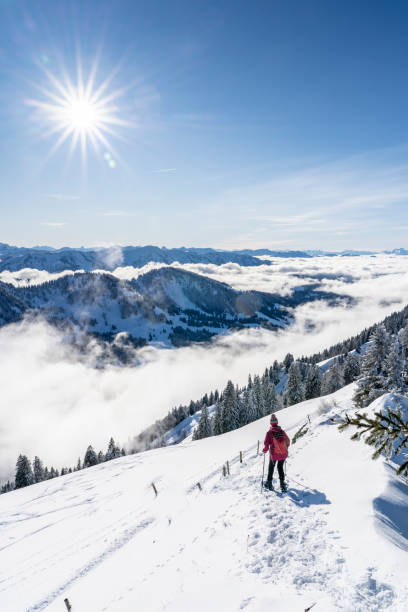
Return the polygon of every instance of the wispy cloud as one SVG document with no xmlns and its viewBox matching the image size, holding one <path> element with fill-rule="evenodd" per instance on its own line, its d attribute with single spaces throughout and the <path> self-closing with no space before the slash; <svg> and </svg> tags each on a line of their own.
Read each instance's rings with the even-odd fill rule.
<svg viewBox="0 0 408 612">
<path fill-rule="evenodd" d="M 176 171 L 176 168 L 164 168 L 156 170 L 155 169 L 154 173 L 170 173 Z"/>
<path fill-rule="evenodd" d="M 45 194 L 45 197 L 59 200 L 68 201 L 79 200 L 81 196 L 64 194 L 56 193 L 52 193 L 54 194 Z"/>
<path fill-rule="evenodd" d="M 138 216 L 139 213 L 132 212 L 120 210 L 113 210 L 109 211 L 105 211 L 98 213 L 99 216 L 108 217 L 133 217 Z"/>
<path fill-rule="evenodd" d="M 303 168 L 277 176 L 268 181 L 230 189 L 221 194 L 214 205 L 233 206 L 242 220 L 267 223 L 268 225 L 286 227 L 288 231 L 310 227 L 322 226 L 337 217 L 343 220 L 357 220 L 361 226 L 374 209 L 379 213 L 408 202 L 408 165 L 403 165 L 394 157 L 401 152 L 385 151 L 376 151 L 365 154 Z"/>
<path fill-rule="evenodd" d="M 101 211 L 100 216 L 114 217 L 112 216 L 127 216 L 127 213 L 124 211 L 119 210 L 115 211 L 108 211 L 102 212 Z"/>
<path fill-rule="evenodd" d="M 62 227 L 66 225 L 66 223 L 64 222 L 55 222 L 49 221 L 47 222 L 42 222 L 41 225 L 51 227 Z"/>
</svg>

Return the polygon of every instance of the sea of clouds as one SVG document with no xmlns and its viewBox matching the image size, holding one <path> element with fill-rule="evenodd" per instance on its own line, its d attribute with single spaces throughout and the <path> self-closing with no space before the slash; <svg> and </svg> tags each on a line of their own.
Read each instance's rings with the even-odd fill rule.
<svg viewBox="0 0 408 612">
<path fill-rule="evenodd" d="M 60 331 L 39 320 L 9 325 L 0 329 L 0 426 L 2 443 L 0 449 L 0 480 L 8 477 L 13 471 L 18 454 L 39 455 L 48 466 L 74 465 L 90 443 L 98 450 L 105 449 L 110 435 L 122 443 L 179 403 L 187 403 L 216 388 L 223 389 L 228 379 L 243 385 L 249 373 L 261 372 L 276 359 L 281 360 L 289 350 L 296 356 L 311 354 L 359 332 L 407 303 L 408 289 L 408 259 L 401 256 L 376 255 L 356 257 L 325 257 L 309 259 L 272 259 L 271 264 L 247 268 L 232 263 L 221 266 L 194 264 L 179 267 L 228 283 L 238 289 L 254 289 L 287 295 L 297 286 L 318 283 L 321 289 L 355 297 L 353 307 L 342 305 L 331 307 L 324 302 L 310 303 L 297 308 L 295 325 L 278 333 L 260 329 L 248 329 L 218 338 L 208 345 L 196 345 L 172 350 L 146 347 L 138 352 L 140 364 L 136 367 L 117 367 L 95 368 L 91 345 L 87 356 L 78 357 Z M 17 284 L 37 284 L 56 277 L 45 271 L 25 271 L 1 273 L 1 280 Z M 152 264 L 141 269 L 117 268 L 113 273 L 121 279 L 132 278 L 160 265 Z M 310 322 L 314 324 L 313 332 L 308 331 Z"/>
</svg>

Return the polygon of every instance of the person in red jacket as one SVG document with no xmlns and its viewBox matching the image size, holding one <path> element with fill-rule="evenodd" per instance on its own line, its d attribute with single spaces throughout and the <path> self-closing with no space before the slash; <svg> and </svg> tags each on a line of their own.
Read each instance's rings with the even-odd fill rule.
<svg viewBox="0 0 408 612">
<path fill-rule="evenodd" d="M 278 420 L 275 414 L 272 414 L 270 420 L 271 426 L 265 437 L 263 453 L 270 451 L 270 459 L 269 463 L 268 476 L 265 487 L 271 490 L 273 489 L 272 481 L 275 465 L 277 462 L 277 466 L 281 489 L 283 491 L 287 491 L 287 486 L 285 482 L 284 469 L 284 462 L 288 456 L 288 448 L 290 444 L 290 439 L 278 424 Z"/>
</svg>

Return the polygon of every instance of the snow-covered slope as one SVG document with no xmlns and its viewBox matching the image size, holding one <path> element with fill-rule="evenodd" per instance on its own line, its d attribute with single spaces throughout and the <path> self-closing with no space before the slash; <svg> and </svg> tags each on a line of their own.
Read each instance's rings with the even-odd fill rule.
<svg viewBox="0 0 408 612">
<path fill-rule="evenodd" d="M 408 587 L 406 579 L 408 552 L 407 486 L 395 476 L 394 466 L 371 461 L 369 447 L 350 441 L 348 433 L 340 433 L 331 418 L 350 407 L 352 385 L 326 398 L 333 407 L 319 416 L 320 399 L 305 402 L 279 412 L 280 424 L 292 435 L 311 417 L 310 431 L 291 448 L 287 468 L 290 490 L 286 497 L 261 491 L 262 456 L 256 454 L 257 440 L 262 440 L 269 422 L 266 418 L 223 436 L 173 446 L 119 459 L 1 496 L 0 504 L 1 533 L 0 596 L 1 608 L 7 612 L 40 611 L 62 611 L 66 596 L 75 610 L 122 612 L 141 610 L 151 612 L 227 612 L 300 611 L 315 603 L 316 612 L 336 610 L 359 612 L 390 610 L 400 612 L 408 610 Z M 231 475 L 224 479 L 221 475 L 221 465 L 229 459 Z M 245 454 L 242 466 L 238 458 L 240 449 Z M 158 496 L 153 493 L 152 482 L 157 486 Z"/>
</svg>

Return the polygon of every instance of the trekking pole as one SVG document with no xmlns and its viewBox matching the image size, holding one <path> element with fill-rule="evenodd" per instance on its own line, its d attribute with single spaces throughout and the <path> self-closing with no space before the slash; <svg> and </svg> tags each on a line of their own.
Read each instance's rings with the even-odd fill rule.
<svg viewBox="0 0 408 612">
<path fill-rule="evenodd" d="M 261 491 L 263 491 L 264 479 L 265 462 L 266 453 L 262 453 L 264 454 L 263 465 L 262 482 L 261 487 Z"/>
</svg>

